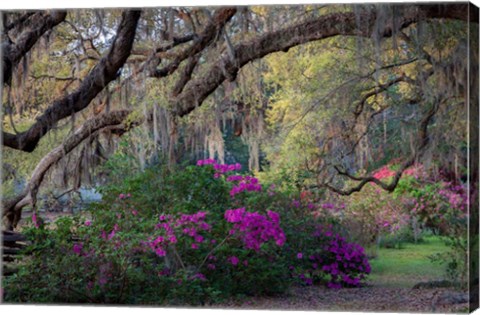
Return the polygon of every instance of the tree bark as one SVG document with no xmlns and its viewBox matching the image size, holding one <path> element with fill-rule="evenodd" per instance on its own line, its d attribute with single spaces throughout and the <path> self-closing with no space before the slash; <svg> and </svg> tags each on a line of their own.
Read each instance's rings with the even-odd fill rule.
<svg viewBox="0 0 480 315">
<path fill-rule="evenodd" d="M 362 28 L 358 28 L 358 21 L 354 13 L 335 13 L 315 18 L 305 22 L 276 31 L 267 33 L 250 41 L 243 42 L 234 46 L 234 59 L 231 58 L 227 52 L 221 55 L 203 75 L 189 82 L 180 95 L 175 100 L 176 105 L 174 113 L 179 116 L 184 116 L 188 114 L 201 104 L 225 79 L 234 80 L 240 68 L 252 61 L 263 57 L 271 53 L 281 51 L 287 51 L 291 48 L 305 43 L 341 35 L 346 36 L 357 36 L 370 37 L 375 32 L 382 37 L 390 37 L 393 33 L 393 21 L 389 21 L 379 30 L 375 30 L 375 24 L 377 17 L 376 10 L 371 12 L 363 13 L 360 17 Z M 468 3 L 458 4 L 430 4 L 413 6 L 409 5 L 394 5 L 396 12 L 402 12 L 396 23 L 401 29 L 421 20 L 441 18 L 454 19 L 468 21 L 475 21 L 474 17 L 468 15 Z"/>
<path fill-rule="evenodd" d="M 11 80 L 13 70 L 25 55 L 45 33 L 53 28 L 65 20 L 67 13 L 64 11 L 55 11 L 51 12 L 41 12 L 23 16 L 27 19 L 32 20 L 31 25 L 29 25 L 28 30 L 25 31 L 17 38 L 15 44 L 8 39 L 2 39 L 2 53 L 3 83 L 9 85 Z M 25 22 L 21 16 L 19 23 L 23 24 Z M 17 27 L 13 23 L 10 27 L 11 28 Z"/>
<path fill-rule="evenodd" d="M 196 54 L 197 54 L 204 50 L 216 37 L 218 33 L 233 16 L 236 12 L 235 8 L 226 7 L 228 8 L 222 8 L 217 10 L 212 18 L 198 37 L 195 38 L 193 44 L 176 56 L 176 59 L 162 69 L 157 69 L 148 75 L 158 78 L 166 77 L 176 71 L 180 64 L 185 60 L 190 57 L 194 58 Z"/>
<path fill-rule="evenodd" d="M 121 22 L 118 28 L 116 36 L 109 51 L 90 72 L 76 91 L 54 102 L 37 120 L 27 131 L 16 134 L 3 132 L 3 144 L 12 148 L 32 153 L 39 141 L 52 127 L 58 121 L 86 108 L 89 104 L 108 84 L 119 76 L 120 71 L 130 54 L 135 36 L 137 24 L 140 17 L 141 11 L 132 10 L 123 12 Z"/>
<path fill-rule="evenodd" d="M 29 204 L 35 205 L 37 192 L 48 170 L 67 154 L 74 149 L 86 139 L 96 132 L 105 128 L 113 126 L 116 132 L 125 131 L 134 126 L 132 125 L 125 125 L 123 120 L 132 112 L 127 110 L 119 110 L 97 116 L 86 121 L 74 134 L 69 137 L 60 145 L 45 155 L 37 165 L 24 191 L 12 200 L 8 200 L 4 202 L 3 216 L 6 220 L 7 229 L 11 230 L 15 228 L 21 217 L 21 212 L 22 208 Z"/>
</svg>

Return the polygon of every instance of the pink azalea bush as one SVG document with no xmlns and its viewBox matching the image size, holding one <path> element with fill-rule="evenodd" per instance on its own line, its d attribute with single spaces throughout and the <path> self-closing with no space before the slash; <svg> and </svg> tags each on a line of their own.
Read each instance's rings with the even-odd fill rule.
<svg viewBox="0 0 480 315">
<path fill-rule="evenodd" d="M 417 167 L 420 171 L 407 175 L 400 181 L 399 186 L 396 192 L 396 196 L 402 195 L 406 196 L 405 207 L 410 211 L 410 215 L 422 223 L 423 228 L 427 228 L 432 229 L 443 235 L 456 235 L 465 233 L 468 209 L 468 200 L 467 191 L 464 185 L 443 180 L 429 178 L 421 167 Z"/>
<path fill-rule="evenodd" d="M 200 304 L 240 295 L 274 294 L 283 292 L 294 279 L 288 267 L 294 263 L 302 265 L 311 253 L 330 257 L 329 250 L 321 246 L 330 239 L 309 243 L 303 230 L 310 222 L 319 221 L 311 214 L 318 208 L 311 195 L 306 193 L 294 199 L 299 201 L 298 209 L 293 205 L 291 196 L 277 190 L 274 184 L 265 189 L 256 177 L 240 173 L 241 167 L 238 163 L 220 164 L 211 159 L 197 161 L 196 165 L 177 171 L 167 169 L 147 170 L 137 177 L 103 188 L 104 201 L 92 205 L 87 219 L 81 215 L 59 219 L 53 229 L 40 228 L 32 230 L 32 239 L 38 248 L 38 254 L 48 260 L 32 260 L 32 265 L 24 267 L 34 271 L 17 280 L 37 283 L 39 288 L 52 275 L 63 275 L 58 289 L 48 291 L 46 301 L 63 302 L 136 303 L 135 297 L 154 304 Z M 351 285 L 358 285 L 353 267 L 348 266 L 338 269 L 343 280 L 335 279 L 331 273 L 320 268 L 316 269 L 321 280 L 315 279 L 315 283 Z M 36 300 L 35 291 L 27 292 L 12 284 L 9 292 L 12 299 L 26 299 L 30 302 Z M 314 284 L 314 279 L 305 275 L 305 284 Z M 342 243 L 339 248 L 347 248 L 348 256 L 357 257 Z M 72 287 L 76 293 L 69 292 Z"/>
<path fill-rule="evenodd" d="M 225 213 L 225 218 L 229 223 L 233 223 L 234 225 L 230 232 L 231 235 L 238 235 L 244 244 L 246 249 L 252 249 L 256 251 L 260 250 L 261 245 L 270 240 L 274 240 L 276 245 L 281 246 L 285 243 L 285 235 L 279 224 L 280 220 L 278 213 L 268 210 L 267 212 L 267 216 L 262 215 L 257 212 L 247 212 L 244 207 L 243 208 L 227 210 Z"/>
</svg>

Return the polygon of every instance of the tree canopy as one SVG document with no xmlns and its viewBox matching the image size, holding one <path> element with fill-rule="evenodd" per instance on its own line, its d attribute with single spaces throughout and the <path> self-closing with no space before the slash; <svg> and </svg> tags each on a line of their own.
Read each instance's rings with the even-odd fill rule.
<svg viewBox="0 0 480 315">
<path fill-rule="evenodd" d="M 77 189 L 92 181 L 98 166 L 124 152 L 133 153 L 132 169 L 139 170 L 158 162 L 173 164 L 207 157 L 230 162 L 245 158 L 251 171 L 272 170 L 270 176 L 288 176 L 296 186 L 312 189 L 326 189 L 348 196 L 371 182 L 388 191 L 393 191 L 404 171 L 419 161 L 438 161 L 432 167 L 462 175 L 467 164 L 468 132 L 465 128 L 469 104 L 478 104 L 478 77 L 468 74 L 478 70 L 478 50 L 471 50 L 479 39 L 471 36 L 472 29 L 478 29 L 478 10 L 468 3 L 414 4 L 350 4 L 293 6 L 175 7 L 170 8 L 21 11 L 4 12 L 2 24 L 2 60 L 4 116 L 2 128 L 4 181 L 23 178 L 27 181 L 20 191 L 8 190 L 3 205 L 5 223 L 10 229 L 16 226 L 26 205 L 36 206 L 38 192 L 48 175 L 62 180 L 62 188 Z M 399 164 L 392 181 L 385 182 L 372 175 L 372 171 L 393 160 Z"/>
</svg>

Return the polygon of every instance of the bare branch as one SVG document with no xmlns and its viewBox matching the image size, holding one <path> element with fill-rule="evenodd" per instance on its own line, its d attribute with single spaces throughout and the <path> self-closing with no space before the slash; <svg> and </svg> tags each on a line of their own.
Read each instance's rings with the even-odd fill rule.
<svg viewBox="0 0 480 315">
<path fill-rule="evenodd" d="M 439 101 L 436 101 L 425 114 L 422 119 L 418 130 L 417 141 L 417 145 L 414 152 L 412 152 L 411 156 L 403 162 L 398 171 L 397 171 L 389 184 L 383 182 L 373 176 L 359 177 L 353 175 L 344 170 L 341 170 L 338 166 L 334 166 L 338 174 L 345 176 L 354 181 L 360 181 L 359 184 L 347 190 L 343 190 L 335 187 L 326 182 L 323 186 L 336 193 L 343 195 L 350 195 L 361 190 L 366 184 L 372 182 L 388 192 L 394 191 L 404 171 L 409 167 L 413 165 L 418 158 L 423 152 L 429 141 L 428 134 L 428 126 L 439 107 Z"/>
<path fill-rule="evenodd" d="M 170 75 L 178 68 L 182 61 L 186 60 L 189 57 L 196 55 L 207 47 L 215 38 L 218 33 L 233 16 L 236 12 L 235 8 L 228 7 L 226 8 L 218 9 L 212 18 L 199 36 L 194 41 L 192 45 L 178 54 L 173 61 L 163 68 L 155 70 L 150 76 L 158 78 L 164 77 Z"/>
<path fill-rule="evenodd" d="M 390 80 L 383 84 L 380 84 L 372 90 L 364 94 L 359 101 L 354 112 L 355 117 L 357 118 L 362 112 L 365 105 L 365 104 L 370 97 L 375 96 L 387 90 L 398 83 L 403 82 L 410 82 L 410 84 L 413 80 L 409 78 L 405 75 L 404 74 L 402 75 L 394 78 Z"/>
<path fill-rule="evenodd" d="M 161 46 L 155 49 L 155 53 L 165 52 L 179 45 L 186 43 L 195 39 L 198 38 L 198 34 L 191 34 L 181 37 L 173 37 L 172 42 L 163 46 Z"/>
<path fill-rule="evenodd" d="M 58 81 L 73 81 L 78 79 L 74 77 L 57 77 L 53 75 L 41 74 L 43 75 L 30 75 L 30 77 L 36 80 L 43 79 L 50 79 Z"/>
</svg>

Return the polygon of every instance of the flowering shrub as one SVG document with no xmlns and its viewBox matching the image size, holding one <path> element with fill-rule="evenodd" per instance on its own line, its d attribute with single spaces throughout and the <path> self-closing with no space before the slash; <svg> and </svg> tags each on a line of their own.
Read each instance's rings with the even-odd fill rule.
<svg viewBox="0 0 480 315">
<path fill-rule="evenodd" d="M 144 242 L 144 244 L 151 248 L 158 256 L 162 257 L 166 256 L 168 248 L 172 248 L 178 241 L 177 235 L 182 235 L 184 240 L 189 243 L 192 249 L 198 249 L 201 244 L 205 241 L 205 237 L 199 232 L 204 231 L 211 231 L 211 225 L 205 222 L 206 212 L 201 211 L 193 215 L 181 214 L 175 216 L 171 215 L 162 215 L 158 218 L 160 222 L 154 227 L 161 233 L 156 233 L 155 237 L 149 237 L 148 241 Z"/>
<path fill-rule="evenodd" d="M 410 203 L 405 205 L 411 212 L 411 216 L 418 221 L 423 229 L 429 229 L 438 234 L 443 236 L 446 244 L 449 248 L 447 252 L 431 256 L 432 260 L 443 264 L 446 268 L 445 272 L 446 278 L 453 282 L 465 282 L 468 272 L 468 232 L 467 228 L 468 216 L 468 196 L 466 192 L 466 188 L 462 185 L 440 180 L 432 180 L 425 176 L 420 177 L 407 177 L 399 183 L 398 194 L 408 194 L 410 197 Z"/>
<path fill-rule="evenodd" d="M 275 241 L 276 245 L 281 246 L 285 243 L 285 234 L 279 225 L 280 221 L 279 214 L 269 210 L 267 212 L 268 218 L 256 212 L 246 212 L 244 207 L 239 209 L 229 210 L 225 211 L 225 219 L 230 223 L 234 223 L 234 228 L 230 230 L 230 235 L 236 235 L 238 234 L 247 249 L 252 249 L 256 251 L 260 250 L 260 246 L 271 239 Z"/>
<path fill-rule="evenodd" d="M 323 228 L 319 225 L 311 235 L 312 243 L 304 251 L 296 254 L 296 259 L 290 267 L 292 275 L 305 285 L 311 285 L 318 282 L 325 282 L 329 288 L 353 287 L 361 286 L 367 274 L 371 273 L 371 268 L 363 248 L 357 244 L 347 242 L 345 238 L 332 231 L 331 227 Z"/>
<path fill-rule="evenodd" d="M 304 284 L 325 283 L 330 287 L 359 285 L 369 270 L 361 249 L 356 245 L 347 242 L 337 234 L 313 235 L 312 226 L 325 218 L 315 218 L 312 214 L 317 207 L 308 192 L 293 199 L 291 195 L 276 190 L 275 184 L 264 189 L 256 177 L 237 173 L 242 168 L 237 164 L 218 164 L 211 159 L 197 161 L 197 165 L 173 172 L 167 169 L 148 170 L 142 175 L 103 188 L 103 201 L 92 205 L 89 212 L 60 219 L 52 225 L 32 225 L 27 234 L 34 244 L 35 256 L 24 265 L 19 277 L 7 279 L 5 300 L 9 301 L 97 303 L 160 304 L 180 305 L 212 303 L 234 296 L 282 293 L 293 280 L 290 266 L 303 270 Z M 31 283 L 28 290 L 24 290 L 23 283 Z"/>
<path fill-rule="evenodd" d="M 237 174 L 237 176 L 231 176 L 226 180 L 229 181 L 238 181 L 238 184 L 233 186 L 230 192 L 230 196 L 233 197 L 238 194 L 244 191 L 256 191 L 258 192 L 262 190 L 262 186 L 258 183 L 258 179 L 254 178 L 255 177 L 245 176 L 246 177 L 240 176 L 240 178 Z"/>
<path fill-rule="evenodd" d="M 362 191 L 347 197 L 333 198 L 331 202 L 323 204 L 319 211 L 326 213 L 337 218 L 351 239 L 355 239 L 361 245 L 374 251 L 376 245 L 383 236 L 393 236 L 397 235 L 405 228 L 410 226 L 411 222 L 410 214 L 406 210 L 404 206 L 404 200 L 402 196 L 395 198 L 389 193 L 373 185 L 367 185 L 363 187 Z M 376 255 L 372 251 L 370 255 Z"/>
<path fill-rule="evenodd" d="M 268 294 L 282 292 L 290 282 L 286 270 L 280 267 L 281 260 L 275 259 L 285 241 L 279 214 L 273 211 L 258 210 L 251 213 L 245 208 L 238 220 L 228 219 L 233 200 L 228 193 L 232 186 L 224 177 L 232 172 L 240 170 L 240 165 L 220 165 L 205 159 L 196 166 L 172 173 L 159 170 L 162 176 L 154 177 L 159 171 L 147 171 L 144 177 L 125 180 L 124 185 L 103 188 L 104 201 L 92 205 L 90 214 L 60 219 L 48 227 L 34 224 L 27 234 L 33 242 L 36 255 L 25 267 L 29 272 L 16 279 L 11 277 L 6 284 L 6 300 L 36 302 L 46 301 L 55 302 L 190 304 L 202 304 L 240 294 Z M 40 284 L 28 286 L 32 291 L 24 290 L 22 283 Z M 48 288 L 48 292 L 33 287 Z M 52 283 L 56 283 L 57 288 L 50 288 Z"/>
<path fill-rule="evenodd" d="M 415 164 L 414 165 L 410 167 L 403 171 L 402 175 L 405 176 L 410 176 L 416 178 L 414 179 L 424 178 L 428 175 L 427 174 L 422 164 Z M 393 177 L 396 173 L 396 171 L 392 170 L 390 165 L 385 165 L 373 173 L 373 177 L 377 179 L 382 180 L 387 179 Z"/>
<path fill-rule="evenodd" d="M 373 177 L 380 180 L 391 177 L 395 175 L 395 171 L 391 170 L 388 165 L 386 165 L 384 166 L 373 173 Z"/>
<path fill-rule="evenodd" d="M 397 196 L 401 194 L 408 196 L 407 202 L 404 203 L 406 208 L 410 210 L 410 215 L 418 220 L 422 224 L 424 228 L 429 228 L 443 235 L 456 235 L 465 234 L 467 217 L 468 200 L 465 188 L 461 185 L 454 185 L 451 183 L 443 181 L 432 181 L 427 178 L 423 178 L 419 179 L 412 176 L 407 176 L 399 182 L 399 186 L 396 192 Z"/>
</svg>

